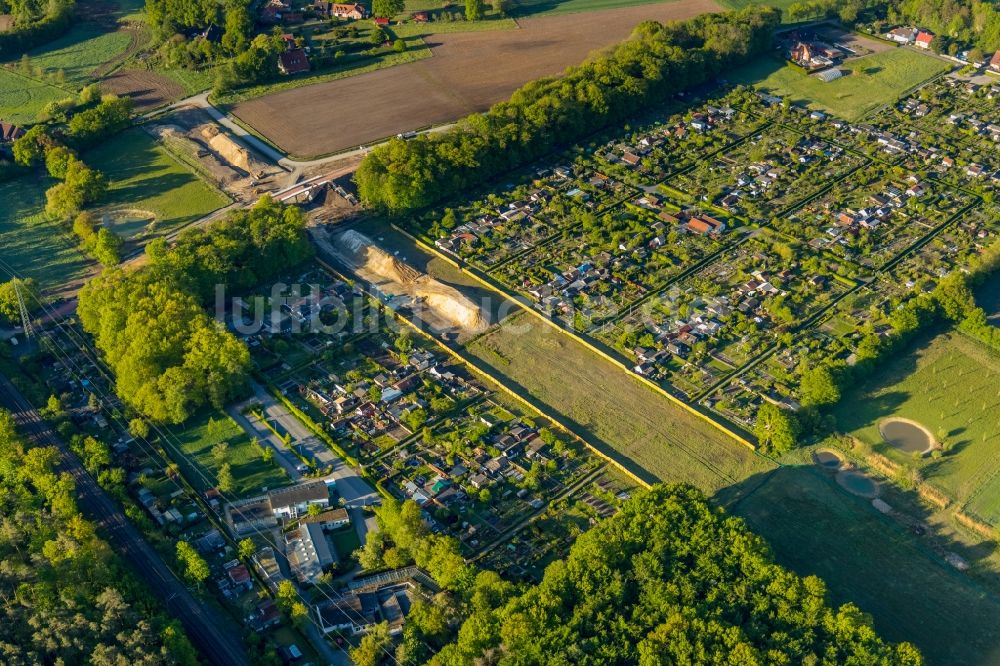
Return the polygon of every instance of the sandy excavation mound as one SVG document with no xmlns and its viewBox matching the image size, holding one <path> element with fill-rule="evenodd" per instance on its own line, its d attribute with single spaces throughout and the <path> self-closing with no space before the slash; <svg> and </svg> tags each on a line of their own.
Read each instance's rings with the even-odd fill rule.
<svg viewBox="0 0 1000 666">
<path fill-rule="evenodd" d="M 371 281 L 376 283 L 387 282 L 397 286 L 399 291 L 423 302 L 435 314 L 451 324 L 470 333 L 484 331 L 489 326 L 480 308 L 454 288 L 446 285 L 426 274 L 422 273 L 375 245 L 372 240 L 357 231 L 349 230 L 335 238 L 335 245 L 341 250 L 340 254 Z"/>
<path fill-rule="evenodd" d="M 267 170 L 267 166 L 261 163 L 252 156 L 248 150 L 238 144 L 228 136 L 220 131 L 215 125 L 205 125 L 200 128 L 200 133 L 212 150 L 229 163 L 256 178 L 262 177 Z"/>
<path fill-rule="evenodd" d="M 246 178 L 245 174 L 226 163 L 214 153 L 203 149 L 206 145 L 197 140 L 190 138 L 184 128 L 174 125 L 151 126 L 150 131 L 159 139 L 165 143 L 175 145 L 180 151 L 197 159 L 208 171 L 220 186 L 224 187 Z"/>
</svg>

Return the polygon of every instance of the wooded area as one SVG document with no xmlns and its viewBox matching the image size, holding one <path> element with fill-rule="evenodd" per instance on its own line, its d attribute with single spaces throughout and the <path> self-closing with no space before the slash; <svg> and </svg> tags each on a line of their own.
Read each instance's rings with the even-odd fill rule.
<svg viewBox="0 0 1000 666">
<path fill-rule="evenodd" d="M 921 664 L 921 655 L 911 644 L 888 645 L 873 631 L 870 619 L 850 603 L 835 609 L 828 604 L 826 587 L 818 577 L 800 577 L 776 564 L 765 541 L 751 532 L 741 518 L 726 516 L 690 485 L 658 485 L 625 503 L 621 512 L 579 537 L 566 559 L 550 564 L 540 584 L 519 587 L 462 562 L 449 538 L 430 534 L 416 503 L 389 501 L 377 511 L 381 532 L 375 533 L 359 556 L 366 567 L 401 566 L 416 560 L 446 591 L 414 607 L 395 655 L 400 664 L 428 662 L 437 665 L 569 663 L 601 664 L 726 663 L 757 664 Z M 391 645 L 389 637 L 373 631 L 351 655 L 360 664 L 375 664 Z"/>
<path fill-rule="evenodd" d="M 0 662 L 13 666 L 37 664 L 199 664 L 198 657 L 176 620 L 171 620 L 149 601 L 149 595 L 95 531 L 95 526 L 78 513 L 73 476 L 58 471 L 59 453 L 54 447 L 30 447 L 17 433 L 12 415 L 0 410 L 0 567 L 4 573 L 0 578 Z"/>
<path fill-rule="evenodd" d="M 209 403 L 218 408 L 243 391 L 250 361 L 246 347 L 204 311 L 214 298 L 216 285 L 224 285 L 237 294 L 310 257 L 312 250 L 306 238 L 304 216 L 298 207 L 286 207 L 266 197 L 253 208 L 237 211 L 207 228 L 195 228 L 181 234 L 172 248 L 161 238 L 147 245 L 149 264 L 135 271 L 107 270 L 87 284 L 80 293 L 78 310 L 83 326 L 92 336 L 116 375 L 117 393 L 132 407 L 157 422 L 182 423 L 196 408 Z"/>
</svg>

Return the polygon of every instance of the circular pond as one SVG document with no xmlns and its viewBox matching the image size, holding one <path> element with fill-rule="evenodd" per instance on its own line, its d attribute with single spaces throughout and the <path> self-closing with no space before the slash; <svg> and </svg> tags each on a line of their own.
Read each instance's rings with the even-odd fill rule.
<svg viewBox="0 0 1000 666">
<path fill-rule="evenodd" d="M 875 498 L 878 494 L 878 484 L 872 479 L 863 473 L 858 471 L 844 471 L 837 474 L 836 480 L 844 489 L 853 494 L 870 499 Z"/>
<path fill-rule="evenodd" d="M 918 423 L 907 419 L 893 418 L 882 421 L 879 425 L 879 430 L 882 437 L 887 444 L 905 453 L 923 453 L 931 449 L 933 444 L 933 438 L 928 430 Z"/>
<path fill-rule="evenodd" d="M 813 460 L 820 467 L 832 470 L 837 470 L 842 466 L 843 460 L 838 454 L 830 450 L 825 449 L 816 451 L 813 454 Z"/>
</svg>

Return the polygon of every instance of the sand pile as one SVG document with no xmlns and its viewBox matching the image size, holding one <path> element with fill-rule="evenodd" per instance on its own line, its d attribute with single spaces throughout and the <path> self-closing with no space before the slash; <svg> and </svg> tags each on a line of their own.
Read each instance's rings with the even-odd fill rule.
<svg viewBox="0 0 1000 666">
<path fill-rule="evenodd" d="M 200 134 L 206 141 L 211 149 L 229 163 L 256 178 L 261 177 L 266 170 L 265 166 L 258 163 L 246 148 L 242 147 L 228 136 L 220 131 L 215 125 L 204 125 L 200 130 Z"/>
<path fill-rule="evenodd" d="M 422 273 L 375 245 L 369 238 L 354 230 L 348 230 L 335 239 L 336 245 L 343 250 L 341 254 L 362 274 L 366 274 L 371 282 L 387 282 L 398 286 L 399 291 L 422 301 L 436 314 L 453 325 L 473 333 L 483 331 L 489 326 L 480 308 L 456 289 L 440 282 L 429 275 Z"/>
</svg>

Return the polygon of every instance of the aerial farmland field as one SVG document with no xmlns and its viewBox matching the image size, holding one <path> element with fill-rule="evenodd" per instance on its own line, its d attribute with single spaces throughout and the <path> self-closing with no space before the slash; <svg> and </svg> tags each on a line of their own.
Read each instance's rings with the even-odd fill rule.
<svg viewBox="0 0 1000 666">
<path fill-rule="evenodd" d="M 102 65 L 123 54 L 129 46 L 130 36 L 124 32 L 110 32 L 91 23 L 80 23 L 64 36 L 37 49 L 28 53 L 32 65 L 51 73 L 62 70 L 68 83 L 74 87 L 80 87 L 94 80 L 93 73 Z"/>
<path fill-rule="evenodd" d="M 46 104 L 71 96 L 71 92 L 42 81 L 26 77 L 7 69 L 0 69 L 0 115 L 6 122 L 21 123 L 29 123 L 35 121 L 38 114 Z"/>
<path fill-rule="evenodd" d="M 552 17 L 527 18 L 519 21 L 520 29 L 432 35 L 431 58 L 331 81 L 280 92 L 237 104 L 232 113 L 284 150 L 296 156 L 308 157 L 330 153 L 386 138 L 401 131 L 450 122 L 468 113 L 482 111 L 511 94 L 519 86 L 538 77 L 560 74 L 566 67 L 577 64 L 593 51 L 626 38 L 641 20 L 679 20 L 718 9 L 714 0 L 677 0 L 670 2 Z"/>
</svg>

